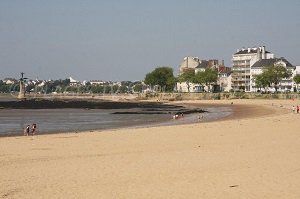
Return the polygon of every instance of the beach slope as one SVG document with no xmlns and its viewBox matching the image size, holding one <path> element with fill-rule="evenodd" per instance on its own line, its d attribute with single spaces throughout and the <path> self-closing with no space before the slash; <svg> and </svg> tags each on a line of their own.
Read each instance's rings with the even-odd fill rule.
<svg viewBox="0 0 300 199">
<path fill-rule="evenodd" d="M 221 198 L 255 198 L 271 199 L 278 198 L 300 199 L 300 132 L 300 114 L 292 113 L 289 109 L 300 101 L 260 100 L 234 100 L 235 114 L 229 118 L 221 121 L 204 123 L 200 122 L 193 124 L 147 128 L 112 130 L 100 132 L 72 133 L 37 136 L 19 137 L 0 137 L 0 198 Z M 232 101 L 199 101 L 190 103 L 228 104 Z"/>
</svg>

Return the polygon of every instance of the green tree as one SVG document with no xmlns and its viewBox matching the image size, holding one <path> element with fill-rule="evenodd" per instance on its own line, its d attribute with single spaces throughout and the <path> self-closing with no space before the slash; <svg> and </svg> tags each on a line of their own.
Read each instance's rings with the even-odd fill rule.
<svg viewBox="0 0 300 199">
<path fill-rule="evenodd" d="M 186 82 L 187 88 L 188 88 L 188 92 L 190 92 L 190 83 L 194 83 L 195 81 L 195 69 L 191 68 L 189 68 L 184 71 L 183 72 L 180 76 L 179 74 L 178 81 L 182 83 L 182 82 Z"/>
<path fill-rule="evenodd" d="M 208 88 L 208 92 L 212 91 L 211 90 L 211 87 L 210 86 L 215 83 L 217 82 L 218 77 L 218 73 L 215 69 L 209 68 L 208 68 L 203 72 L 204 74 L 204 83 Z"/>
<path fill-rule="evenodd" d="M 119 85 L 114 85 L 110 87 L 111 91 L 110 89 L 110 93 L 117 93 L 119 90 Z"/>
<path fill-rule="evenodd" d="M 93 93 L 104 93 L 104 87 L 102 86 L 97 85 L 93 85 L 90 87 L 90 91 Z"/>
<path fill-rule="evenodd" d="M 62 85 L 65 86 L 69 86 L 70 84 L 70 79 L 64 79 L 66 80 L 61 80 Z"/>
<path fill-rule="evenodd" d="M 217 70 L 209 68 L 204 71 L 199 72 L 195 74 L 194 83 L 196 83 L 202 85 L 206 85 L 208 88 L 208 92 L 212 91 L 211 90 L 210 85 L 217 82 L 218 76 Z"/>
<path fill-rule="evenodd" d="M 9 85 L 8 85 L 4 83 L 0 85 L 0 93 L 7 93 L 17 91 L 19 91 L 19 87 L 17 84 Z"/>
<path fill-rule="evenodd" d="M 27 85 L 25 89 L 27 93 L 28 92 L 32 92 L 30 91 L 35 89 L 35 86 L 32 84 L 28 85 Z"/>
<path fill-rule="evenodd" d="M 293 79 L 296 84 L 297 90 L 298 92 L 298 86 L 300 83 L 300 74 L 296 74 L 298 75 L 295 75 Z"/>
<path fill-rule="evenodd" d="M 255 76 L 255 81 L 256 87 L 260 89 L 263 88 L 266 90 L 266 86 L 267 87 L 271 85 L 270 80 L 270 75 L 266 73 L 262 73 L 260 74 Z"/>
<path fill-rule="evenodd" d="M 266 66 L 264 69 L 263 73 L 265 78 L 267 78 L 267 80 L 269 83 L 274 85 L 276 91 L 276 93 L 278 89 L 278 85 L 282 80 L 282 79 L 291 77 L 292 74 L 291 71 L 287 70 L 283 65 L 272 65 L 270 66 Z"/>
<path fill-rule="evenodd" d="M 131 81 L 122 81 L 121 84 L 123 86 L 129 87 L 132 83 Z"/>
<path fill-rule="evenodd" d="M 176 82 L 173 73 L 173 69 L 169 67 L 158 67 L 151 72 L 147 74 L 146 75 L 144 80 L 145 84 L 147 84 L 151 86 L 155 86 L 157 85 L 166 90 L 167 91 L 172 91 L 174 87 Z"/>
<path fill-rule="evenodd" d="M 138 92 L 141 93 L 143 89 L 143 85 L 140 83 L 138 83 L 133 86 L 133 90 L 134 92 Z"/>
<path fill-rule="evenodd" d="M 124 85 L 122 85 L 118 88 L 118 92 L 121 93 L 127 93 L 128 91 L 128 86 Z"/>
<path fill-rule="evenodd" d="M 79 88 L 74 86 L 70 86 L 66 87 L 65 91 L 67 92 L 76 93 L 77 93 Z M 49 86 L 48 89 L 47 88 L 46 93 L 52 92 L 53 91 L 49 89 Z"/>
</svg>

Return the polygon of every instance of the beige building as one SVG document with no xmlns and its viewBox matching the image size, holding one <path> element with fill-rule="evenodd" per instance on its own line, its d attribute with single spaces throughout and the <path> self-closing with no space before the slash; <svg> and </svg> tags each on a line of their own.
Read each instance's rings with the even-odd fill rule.
<svg viewBox="0 0 300 199">
<path fill-rule="evenodd" d="M 183 73 L 186 69 L 192 68 L 194 69 L 198 66 L 200 65 L 201 61 L 198 57 L 188 56 L 189 57 L 184 57 L 184 58 L 183 62 L 179 65 L 179 75 Z"/>
<path fill-rule="evenodd" d="M 224 62 L 223 64 L 218 66 L 218 79 L 217 84 L 219 85 L 220 89 L 220 91 L 224 91 L 229 92 L 232 87 L 231 86 L 231 68 L 224 66 Z"/>
<path fill-rule="evenodd" d="M 186 57 L 185 56 L 182 62 L 179 66 L 179 75 L 181 75 L 185 70 L 190 69 L 194 69 L 196 73 L 196 68 L 201 64 L 201 60 L 197 57 L 189 56 Z M 188 90 L 191 92 L 196 92 L 198 88 L 197 85 L 196 85 L 192 83 L 182 82 L 178 82 L 176 86 L 177 90 L 177 91 L 182 92 L 188 92 Z M 189 86 L 189 90 L 188 88 Z"/>
<path fill-rule="evenodd" d="M 231 70 L 229 67 L 225 67 L 224 64 L 224 60 L 220 65 L 218 60 L 216 59 L 205 60 L 201 60 L 197 57 L 196 57 L 188 56 L 190 57 L 185 57 L 182 63 L 180 64 L 179 69 L 179 75 L 183 73 L 186 70 L 191 68 L 195 70 L 195 73 L 202 72 L 206 70 L 208 68 L 213 68 L 217 70 L 218 72 L 218 80 L 217 85 L 213 85 L 219 88 L 220 91 L 229 91 L 231 83 L 232 82 L 228 82 L 229 75 Z M 208 88 L 198 84 L 189 83 L 190 91 L 191 92 L 202 92 Z M 177 90 L 180 92 L 188 92 L 188 84 L 185 82 L 177 83 Z"/>
</svg>

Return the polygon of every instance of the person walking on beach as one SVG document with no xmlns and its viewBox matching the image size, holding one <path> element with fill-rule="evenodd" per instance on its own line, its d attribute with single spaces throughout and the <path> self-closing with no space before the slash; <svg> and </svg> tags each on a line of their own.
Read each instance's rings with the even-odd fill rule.
<svg viewBox="0 0 300 199">
<path fill-rule="evenodd" d="M 32 136 L 36 134 L 35 133 L 37 127 L 35 123 L 33 123 L 32 126 Z"/>
<path fill-rule="evenodd" d="M 294 105 L 292 107 L 292 112 L 295 113 L 296 113 L 296 109 Z"/>
<path fill-rule="evenodd" d="M 201 114 L 200 113 L 198 119 L 199 121 L 203 120 L 204 116 Z"/>
<path fill-rule="evenodd" d="M 24 135 L 29 136 L 30 129 L 30 125 L 29 126 L 28 124 L 24 130 Z"/>
<path fill-rule="evenodd" d="M 296 109 L 297 111 L 297 113 L 299 113 L 299 110 L 300 108 L 298 104 Z"/>
</svg>

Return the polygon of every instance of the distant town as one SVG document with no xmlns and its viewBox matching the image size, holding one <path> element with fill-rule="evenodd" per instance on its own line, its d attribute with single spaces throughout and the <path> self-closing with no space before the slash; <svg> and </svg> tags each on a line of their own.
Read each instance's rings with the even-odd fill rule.
<svg viewBox="0 0 300 199">
<path fill-rule="evenodd" d="M 151 81 L 149 80 L 151 73 L 146 74 L 142 81 L 127 81 L 117 82 L 98 80 L 79 81 L 72 77 L 56 80 L 42 80 L 26 78 L 26 71 L 22 75 L 21 79 L 13 78 L 6 78 L 0 81 L 0 93 L 20 92 L 20 80 L 24 81 L 25 93 L 53 94 L 60 93 L 137 93 L 162 91 L 181 92 L 298 92 L 298 85 L 300 82 L 300 66 L 291 64 L 288 60 L 281 56 L 277 57 L 272 53 L 266 50 L 266 46 L 258 46 L 260 47 L 244 48 L 238 49 L 232 56 L 232 63 L 230 67 L 224 65 L 224 61 L 216 59 L 201 59 L 195 56 L 186 56 L 179 65 L 177 77 L 173 76 L 173 69 L 170 69 L 172 80 L 168 79 L 160 75 L 167 74 L 158 72 L 160 76 L 153 75 Z M 170 89 L 166 89 L 167 81 Z M 210 79 L 204 77 L 210 75 Z"/>
</svg>

